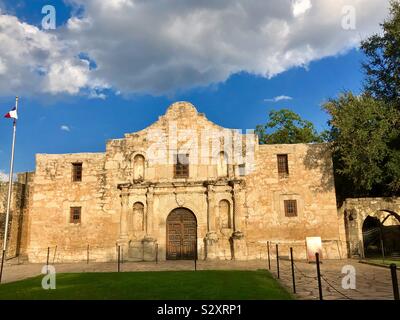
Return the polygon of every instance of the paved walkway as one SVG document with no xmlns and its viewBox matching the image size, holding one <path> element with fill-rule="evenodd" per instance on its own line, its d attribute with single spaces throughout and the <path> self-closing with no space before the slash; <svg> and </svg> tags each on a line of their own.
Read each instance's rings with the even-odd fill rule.
<svg viewBox="0 0 400 320">
<path fill-rule="evenodd" d="M 322 291 L 324 300 L 393 300 L 393 293 L 390 269 L 360 263 L 356 260 L 324 260 L 320 267 L 322 278 Z M 295 262 L 296 298 L 306 300 L 315 300 L 319 299 L 318 283 L 316 275 L 316 265 L 305 262 Z M 291 267 L 290 261 L 284 260 L 280 260 L 280 281 L 289 291 L 293 293 L 293 289 Z M 347 265 L 354 266 L 356 274 L 356 289 L 342 289 L 342 280 L 347 274 L 342 272 L 342 268 Z M 277 278 L 276 264 L 275 260 L 271 265 L 271 272 Z"/>
<path fill-rule="evenodd" d="M 391 278 L 389 269 L 359 263 L 355 260 L 325 260 L 321 265 L 321 272 L 323 276 L 329 283 L 323 281 L 323 291 L 324 299 L 329 300 L 348 299 L 334 289 L 353 299 L 361 300 L 366 299 L 386 299 L 393 300 Z M 314 300 L 318 299 L 318 287 L 316 277 L 316 265 L 297 261 L 296 266 L 296 277 L 297 299 L 303 299 Z M 162 261 L 157 264 L 153 262 L 126 262 L 121 265 L 121 271 L 141 271 L 194 270 L 194 261 Z M 256 260 L 252 261 L 197 261 L 197 270 L 250 270 L 265 269 L 269 266 L 265 260 Z M 117 272 L 117 263 L 80 263 L 54 264 L 57 273 L 74 272 Z M 3 275 L 3 283 L 15 281 L 39 275 L 44 265 L 40 264 L 5 265 Z M 356 290 L 344 290 L 341 285 L 342 278 L 346 275 L 341 273 L 344 265 L 353 265 L 356 270 Z M 292 293 L 292 283 L 290 261 L 280 260 L 280 282 Z M 271 259 L 271 272 L 276 278 L 276 261 Z"/>
</svg>

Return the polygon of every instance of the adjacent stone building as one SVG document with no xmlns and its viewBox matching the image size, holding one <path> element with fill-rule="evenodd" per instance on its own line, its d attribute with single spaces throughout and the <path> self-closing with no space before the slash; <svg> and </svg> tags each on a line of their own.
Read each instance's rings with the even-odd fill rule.
<svg viewBox="0 0 400 320">
<path fill-rule="evenodd" d="M 254 132 L 243 133 L 237 130 L 223 128 L 211 122 L 190 103 L 178 102 L 171 105 L 165 114 L 154 123 L 141 131 L 127 134 L 123 138 L 107 141 L 105 153 L 41 154 L 36 155 L 36 168 L 24 185 L 29 195 L 25 205 L 19 252 L 33 262 L 46 261 L 47 247 L 51 247 L 51 258 L 54 262 L 87 260 L 88 256 L 91 261 L 115 261 L 118 246 L 125 261 L 146 261 L 170 259 L 252 259 L 266 258 L 268 241 L 280 244 L 281 255 L 288 255 L 288 247 L 293 246 L 297 258 L 306 258 L 305 237 L 322 237 L 323 258 L 342 258 L 347 256 L 347 250 L 343 214 L 337 211 L 331 157 L 326 144 L 260 145 Z"/>
</svg>

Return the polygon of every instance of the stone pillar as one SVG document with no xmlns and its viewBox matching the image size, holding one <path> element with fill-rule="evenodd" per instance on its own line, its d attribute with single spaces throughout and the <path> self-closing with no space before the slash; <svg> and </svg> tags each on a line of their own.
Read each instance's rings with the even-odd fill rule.
<svg viewBox="0 0 400 320">
<path fill-rule="evenodd" d="M 127 253 L 128 245 L 128 228 L 127 222 L 129 206 L 129 191 L 127 187 L 123 187 L 121 190 L 120 199 L 121 197 L 121 202 L 120 223 L 120 231 L 119 238 L 117 242 L 117 244 L 123 248 L 125 253 L 126 251 Z"/>
<path fill-rule="evenodd" d="M 216 259 L 217 257 L 218 241 L 218 237 L 216 231 L 216 205 L 215 192 L 212 186 L 208 184 L 207 191 L 207 227 L 208 227 L 206 236 L 205 240 L 206 252 L 206 259 Z"/>
<path fill-rule="evenodd" d="M 153 215 L 154 205 L 154 191 L 153 187 L 149 187 L 146 194 L 147 209 L 145 222 L 145 226 L 146 236 L 148 236 L 152 235 L 154 230 L 153 227 L 154 213 Z"/>
<path fill-rule="evenodd" d="M 146 196 L 147 209 L 145 223 L 145 231 L 146 233 L 144 239 L 142 240 L 143 250 L 143 261 L 155 261 L 156 253 L 156 239 L 153 238 L 154 228 L 153 222 L 154 220 L 154 187 L 149 187 L 147 191 Z"/>
<path fill-rule="evenodd" d="M 233 219 L 234 225 L 234 231 L 232 235 L 231 240 L 233 251 L 233 255 L 235 260 L 243 260 L 247 259 L 247 247 L 246 242 L 243 231 L 244 210 L 245 202 L 244 195 L 244 191 L 239 183 L 234 183 L 232 187 L 232 192 L 234 208 L 234 215 Z"/>
</svg>

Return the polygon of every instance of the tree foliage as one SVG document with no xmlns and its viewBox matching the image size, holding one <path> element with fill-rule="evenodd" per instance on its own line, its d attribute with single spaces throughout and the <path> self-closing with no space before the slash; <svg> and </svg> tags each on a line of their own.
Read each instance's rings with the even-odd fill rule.
<svg viewBox="0 0 400 320">
<path fill-rule="evenodd" d="M 399 117 L 394 115 L 399 112 L 391 105 L 381 100 L 376 99 L 367 94 L 358 96 L 348 92 L 343 94 L 337 99 L 331 100 L 323 106 L 331 116 L 329 123 L 331 127 L 331 136 L 336 174 L 340 176 L 338 180 L 342 184 L 338 186 L 345 195 L 362 195 L 395 193 L 399 191 L 400 179 L 399 153 L 391 148 L 392 143 L 399 136 L 399 132 L 395 128 Z"/>
<path fill-rule="evenodd" d="M 373 35 L 361 43 L 361 48 L 367 57 L 367 61 L 363 65 L 365 73 L 365 87 L 366 91 L 378 99 L 390 102 L 395 102 L 400 110 L 400 3 L 397 1 L 391 1 L 390 14 L 389 18 L 381 24 L 382 29 L 382 33 Z"/>
<path fill-rule="evenodd" d="M 292 111 L 287 109 L 282 109 L 280 110 L 273 110 L 269 112 L 268 120 L 265 125 L 258 125 L 256 128 L 256 132 L 259 137 L 260 144 L 286 144 L 303 143 L 322 142 L 322 138 L 316 131 L 312 122 L 302 119 L 299 115 Z"/>
<path fill-rule="evenodd" d="M 366 61 L 363 65 L 365 75 L 364 92 L 357 96 L 349 92 L 342 93 L 339 98 L 331 100 L 323 106 L 331 116 L 330 124 L 331 126 L 330 137 L 332 141 L 335 176 L 338 192 L 341 197 L 354 196 L 369 196 L 396 195 L 400 194 L 400 4 L 399 0 L 391 0 L 390 16 L 382 24 L 382 33 L 373 35 L 361 43 L 361 48 L 366 56 Z"/>
</svg>

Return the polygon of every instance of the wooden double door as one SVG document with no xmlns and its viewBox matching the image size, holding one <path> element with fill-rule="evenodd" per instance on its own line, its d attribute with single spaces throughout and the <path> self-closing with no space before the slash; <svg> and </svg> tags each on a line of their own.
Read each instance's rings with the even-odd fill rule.
<svg viewBox="0 0 400 320">
<path fill-rule="evenodd" d="M 177 208 L 170 213 L 167 218 L 166 228 L 167 230 L 167 252 L 166 256 L 167 260 L 189 260 L 197 258 L 197 223 L 195 215 L 190 210 L 183 208 Z"/>
</svg>

